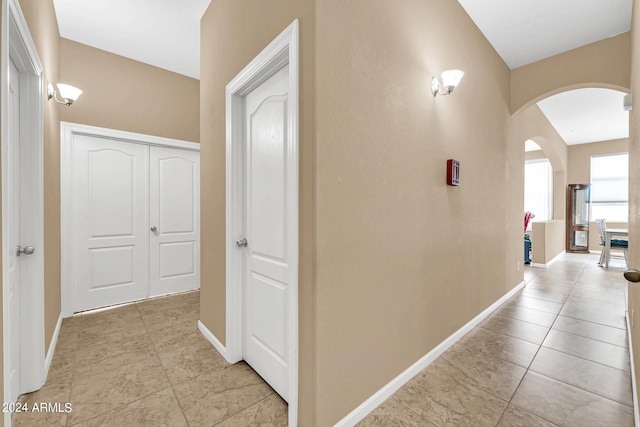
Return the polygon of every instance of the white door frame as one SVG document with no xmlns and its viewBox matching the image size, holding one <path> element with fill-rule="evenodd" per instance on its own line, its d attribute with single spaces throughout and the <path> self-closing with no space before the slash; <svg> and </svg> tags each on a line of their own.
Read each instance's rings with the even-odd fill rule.
<svg viewBox="0 0 640 427">
<path fill-rule="evenodd" d="M 73 256 L 74 252 L 73 238 L 75 226 L 73 212 L 74 201 L 73 196 L 74 180 L 73 171 L 74 135 L 82 135 L 108 139 L 113 139 L 125 142 L 154 146 L 176 148 L 200 152 L 200 143 L 185 141 L 143 134 L 86 125 L 67 122 L 61 122 L 60 150 L 61 160 L 61 309 L 63 318 L 71 317 L 74 312 L 73 299 L 74 291 L 73 286 L 74 282 Z"/>
<path fill-rule="evenodd" d="M 45 383 L 44 300 L 44 229 L 43 156 L 44 110 L 43 67 L 39 59 L 36 48 L 17 0 L 2 0 L 2 29 L 1 64 L 2 98 L 1 102 L 2 118 L 1 148 L 2 152 L 2 206 L 3 326 L 4 379 L 8 378 L 9 331 L 8 302 L 7 294 L 8 284 L 8 255 L 16 249 L 8 246 L 8 154 L 8 72 L 11 60 L 16 65 L 21 75 L 20 143 L 21 155 L 20 173 L 21 191 L 24 209 L 21 213 L 21 222 L 26 225 L 27 235 L 23 236 L 23 242 L 36 248 L 31 260 L 36 268 L 23 271 L 20 293 L 21 393 L 37 390 Z M 9 382 L 5 381 L 3 393 L 6 397 L 9 392 Z M 4 414 L 5 426 L 10 426 L 10 414 Z"/>
<path fill-rule="evenodd" d="M 274 74 L 284 66 L 289 64 L 289 92 L 287 116 L 287 167 L 288 185 L 286 190 L 289 203 L 287 207 L 288 246 L 292 252 L 289 281 L 291 292 L 287 309 L 290 335 L 288 339 L 290 395 L 288 408 L 289 426 L 297 426 L 298 398 L 298 182 L 298 156 L 299 138 L 298 134 L 299 26 L 297 18 L 237 75 L 226 87 L 226 345 L 224 350 L 226 359 L 232 363 L 242 360 L 243 308 L 242 282 L 243 276 L 243 251 L 237 249 L 235 242 L 243 237 L 243 164 L 242 159 L 243 133 L 243 97 Z"/>
</svg>

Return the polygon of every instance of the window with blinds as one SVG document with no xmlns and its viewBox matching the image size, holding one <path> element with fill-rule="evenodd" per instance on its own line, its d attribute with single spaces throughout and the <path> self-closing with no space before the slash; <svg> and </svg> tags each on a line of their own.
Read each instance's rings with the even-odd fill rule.
<svg viewBox="0 0 640 427">
<path fill-rule="evenodd" d="M 628 153 L 620 153 L 611 155 L 595 156 L 591 156 L 591 218 L 596 219 L 605 219 L 612 222 L 628 222 L 628 184 L 629 166 Z"/>
<path fill-rule="evenodd" d="M 538 221 L 549 220 L 553 218 L 553 171 L 548 159 L 540 159 L 538 160 L 530 160 L 525 162 L 525 203 L 524 205 L 525 211 L 529 211 L 536 215 L 534 221 Z"/>
</svg>

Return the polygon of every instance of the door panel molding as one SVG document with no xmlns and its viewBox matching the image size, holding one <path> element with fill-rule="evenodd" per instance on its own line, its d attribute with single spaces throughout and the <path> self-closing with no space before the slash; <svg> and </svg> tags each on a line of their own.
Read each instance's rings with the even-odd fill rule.
<svg viewBox="0 0 640 427">
<path fill-rule="evenodd" d="M 74 243 L 74 231 L 78 222 L 74 217 L 74 147 L 77 137 L 89 136 L 108 140 L 115 140 L 126 143 L 137 144 L 153 147 L 177 148 L 187 151 L 200 152 L 200 144 L 192 142 L 99 127 L 67 122 L 61 122 L 60 152 L 61 160 L 61 305 L 62 317 L 69 317 L 73 315 L 74 309 L 74 292 L 73 285 L 75 281 L 73 265 Z"/>
<path fill-rule="evenodd" d="M 286 212 L 289 239 L 286 243 L 287 249 L 292 253 L 288 280 L 291 293 L 287 305 L 287 319 L 290 334 L 286 338 L 289 363 L 289 400 L 288 417 L 290 426 L 297 426 L 298 410 L 298 183 L 299 179 L 298 164 L 299 138 L 298 134 L 299 98 L 299 24 L 297 18 L 238 74 L 226 87 L 226 270 L 226 342 L 224 348 L 217 339 L 211 340 L 229 362 L 234 363 L 243 359 L 243 296 L 242 292 L 243 274 L 243 251 L 236 248 L 236 241 L 244 237 L 243 222 L 243 155 L 242 151 L 244 127 L 243 97 L 288 64 L 289 74 L 287 125 L 287 156 L 286 173 L 290 178 L 286 190 L 287 197 Z"/>
</svg>

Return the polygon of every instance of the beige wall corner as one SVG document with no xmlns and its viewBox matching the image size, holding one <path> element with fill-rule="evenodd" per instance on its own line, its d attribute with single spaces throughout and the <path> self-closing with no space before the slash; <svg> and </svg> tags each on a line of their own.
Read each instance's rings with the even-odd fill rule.
<svg viewBox="0 0 640 427">
<path fill-rule="evenodd" d="M 633 5 L 631 40 L 632 51 L 631 72 L 631 92 L 636 100 L 635 108 L 630 112 L 629 169 L 629 266 L 640 270 L 640 104 L 637 100 L 640 96 L 640 0 L 634 0 Z M 628 313 L 630 317 L 631 327 L 632 348 L 634 357 L 633 361 L 635 368 L 636 385 L 640 385 L 640 284 L 630 284 L 628 296 Z"/>
<path fill-rule="evenodd" d="M 518 146 L 524 153 L 524 142 L 528 139 L 535 141 L 542 149 L 545 155 L 549 160 L 553 169 L 554 211 L 554 219 L 564 219 L 566 215 L 566 199 L 568 156 L 568 150 L 566 144 L 535 103 L 520 111 L 511 118 L 509 144 Z M 519 189 L 519 193 L 524 201 L 524 183 Z M 520 169 L 519 173 L 524 175 L 524 170 Z M 520 166 L 525 165 L 523 160 Z M 521 211 L 523 205 L 521 200 Z"/>
<path fill-rule="evenodd" d="M 314 279 L 315 242 L 314 238 L 315 200 L 314 168 L 315 158 L 314 105 L 315 18 L 314 0 L 274 0 L 267 2 L 240 2 L 236 0 L 217 0 L 212 2 L 201 21 L 201 79 L 200 83 L 201 149 L 201 215 L 203 219 L 201 227 L 201 321 L 221 342 L 225 342 L 225 105 L 225 86 L 264 48 L 297 17 L 300 23 L 300 60 L 299 187 L 299 366 L 299 424 L 305 426 L 317 425 L 315 421 L 315 367 Z"/>
<path fill-rule="evenodd" d="M 48 350 L 61 310 L 60 274 L 61 270 L 60 257 L 60 190 L 59 105 L 53 102 L 45 102 L 44 107 L 44 199 L 45 211 L 44 226 L 45 234 L 44 238 L 45 318 L 45 349 Z M 58 82 L 59 76 L 59 33 L 52 0 L 20 0 L 21 7 L 44 69 L 44 81 Z"/>
<path fill-rule="evenodd" d="M 603 87 L 621 90 L 628 90 L 630 80 L 630 33 L 625 33 L 620 35 L 606 39 L 514 69 L 511 75 L 511 90 L 510 103 L 512 113 L 516 113 L 523 107 L 532 102 L 536 102 L 545 97 L 562 91 L 582 87 Z"/>
<path fill-rule="evenodd" d="M 194 79 L 63 38 L 60 41 L 60 81 L 83 89 L 83 95 L 70 107 L 62 107 L 60 112 L 61 120 L 71 122 L 171 138 L 195 142 L 199 142 L 199 81 Z"/>
</svg>

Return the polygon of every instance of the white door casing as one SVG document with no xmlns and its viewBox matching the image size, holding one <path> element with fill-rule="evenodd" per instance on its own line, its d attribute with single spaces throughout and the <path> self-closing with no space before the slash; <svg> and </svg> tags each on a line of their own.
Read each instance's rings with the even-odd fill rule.
<svg viewBox="0 0 640 427">
<path fill-rule="evenodd" d="M 160 147 L 150 147 L 150 295 L 155 296 L 173 292 L 184 291 L 198 288 L 200 282 L 199 193 L 199 169 L 200 161 L 198 152 Z"/>
<path fill-rule="evenodd" d="M 195 275 L 186 273 L 187 258 L 172 259 L 165 282 L 159 286 L 181 285 L 180 276 L 199 287 L 199 175 L 189 164 L 195 162 L 199 165 L 199 144 L 167 138 L 65 122 L 61 122 L 61 241 L 62 317 L 69 317 L 79 310 L 114 304 L 123 299 L 127 301 L 149 297 L 155 288 L 155 295 L 183 290 L 184 288 L 162 292 L 150 283 L 152 254 L 154 238 L 150 230 L 150 204 L 154 191 L 157 197 L 165 193 L 169 203 L 185 201 L 184 195 L 177 195 L 172 183 L 185 181 L 188 173 L 196 182 L 191 182 L 185 190 L 194 190 L 196 198 L 192 203 L 197 206 L 189 209 L 189 216 L 195 215 L 195 244 Z M 102 179 L 102 183 L 95 181 L 102 193 L 113 200 L 101 200 L 94 194 L 99 220 L 93 221 L 95 230 L 89 230 L 90 215 L 75 211 L 80 195 L 88 195 L 89 182 L 82 177 L 90 172 L 88 148 L 93 152 L 93 169 L 100 165 L 100 159 L 109 164 L 119 165 L 119 173 L 110 166 L 94 176 Z M 150 170 L 159 166 L 150 164 L 150 157 L 156 148 L 160 154 L 164 148 L 176 150 L 173 155 L 159 154 L 156 159 L 174 158 L 183 160 L 165 162 L 165 175 L 178 174 L 177 181 L 168 180 L 168 189 L 164 190 L 152 183 Z M 104 294 L 93 307 L 77 305 L 75 283 L 88 296 Z M 89 259 L 89 243 L 99 270 L 89 273 L 89 263 L 75 261 L 74 257 L 79 247 L 85 246 L 85 260 Z M 113 208 L 119 203 L 137 207 L 130 212 L 144 212 L 131 220 Z M 168 227 L 185 228 L 185 219 L 178 216 L 169 208 L 170 215 Z M 194 241 L 193 232 L 179 232 L 168 233 L 169 239 L 179 237 L 181 242 Z M 124 168 L 139 177 L 130 183 L 136 191 L 128 192 L 125 178 L 131 178 L 131 173 L 121 173 Z M 123 289 L 130 293 L 127 298 L 115 297 Z M 73 237 L 83 228 L 84 238 Z M 129 200 L 128 196 L 134 193 L 141 197 Z M 109 266 L 116 264 L 119 270 L 110 271 Z M 133 234 L 126 228 L 133 223 Z M 181 257 L 187 251 L 177 251 Z M 156 218 L 162 216 L 160 212 L 155 212 Z M 84 211 L 90 206 L 86 200 Z M 89 232 L 96 234 L 89 240 Z M 84 280 L 78 278 L 78 273 L 84 276 Z M 154 243 L 161 244 L 159 237 Z M 144 251 L 135 250 L 144 246 Z M 77 271 L 86 267 L 87 271 Z M 130 263 L 131 256 L 135 261 Z"/>
<path fill-rule="evenodd" d="M 44 97 L 42 79 L 43 68 L 17 0 L 3 1 L 1 11 L 2 27 L 0 56 L 2 89 L 0 89 L 2 122 L 1 138 L 2 154 L 2 260 L 3 304 L 4 402 L 13 401 L 18 394 L 34 391 L 43 386 L 46 376 L 44 321 L 44 245 L 43 160 L 43 109 Z M 33 246 L 36 250 L 30 255 L 17 256 L 16 248 L 18 244 L 22 246 Z M 11 426 L 10 413 L 4 413 L 4 426 Z"/>
<path fill-rule="evenodd" d="M 10 393 L 7 402 L 16 402 L 21 390 L 20 365 L 21 346 L 20 341 L 20 294 L 21 258 L 17 256 L 16 247 L 22 243 L 21 238 L 20 213 L 21 209 L 20 196 L 20 151 L 20 114 L 20 75 L 15 65 L 11 60 L 9 75 L 9 121 L 8 126 L 9 130 L 8 177 L 8 212 L 7 212 L 9 227 L 8 231 L 9 253 L 5 254 L 8 259 L 8 274 L 7 290 L 9 317 L 11 327 L 9 331 L 9 376 L 4 380 L 9 382 Z"/>
<path fill-rule="evenodd" d="M 290 298 L 289 271 L 292 253 L 288 246 L 287 207 L 287 136 L 286 125 L 288 93 L 288 64 L 245 96 L 245 110 L 244 114 L 245 138 L 243 149 L 244 193 L 244 228 L 248 246 L 244 252 L 243 303 L 243 358 L 287 401 L 289 396 L 288 371 L 288 341 L 287 303 Z"/>
<path fill-rule="evenodd" d="M 84 135 L 79 135 L 74 143 L 74 217 L 77 221 L 74 236 L 75 297 L 74 308 L 79 311 L 141 299 L 148 296 L 148 199 L 149 195 L 148 146 Z"/>
<path fill-rule="evenodd" d="M 244 100 L 246 95 L 288 65 L 288 95 L 285 124 L 284 165 L 286 180 L 284 190 L 286 202 L 283 208 L 285 219 L 284 224 L 288 267 L 280 272 L 288 277 L 281 281 L 287 283 L 287 296 L 284 302 L 284 337 L 283 352 L 286 356 L 288 389 L 287 393 L 289 426 L 296 426 L 298 418 L 298 179 L 298 98 L 299 64 L 298 60 L 299 24 L 297 18 L 226 86 L 226 342 L 224 346 L 212 335 L 210 340 L 229 362 L 233 363 L 243 359 L 243 316 L 243 278 L 245 274 L 245 257 L 252 248 L 250 240 L 246 249 L 238 249 L 235 243 L 245 237 L 245 222 L 243 212 L 245 212 L 243 151 L 245 127 L 244 112 Z"/>
</svg>

